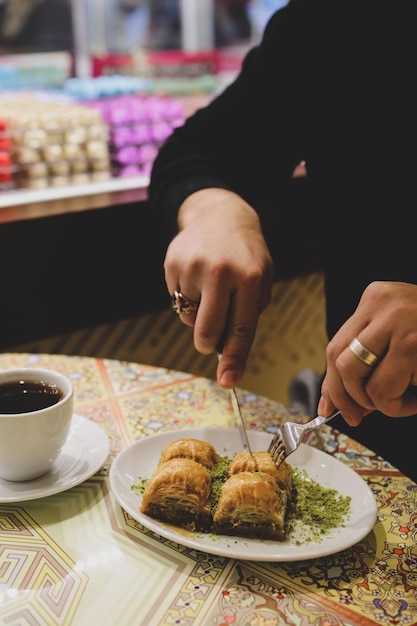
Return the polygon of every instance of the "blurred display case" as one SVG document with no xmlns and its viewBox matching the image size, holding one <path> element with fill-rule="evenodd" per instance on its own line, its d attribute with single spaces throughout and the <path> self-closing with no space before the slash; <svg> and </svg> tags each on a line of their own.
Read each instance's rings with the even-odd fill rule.
<svg viewBox="0 0 417 626">
<path fill-rule="evenodd" d="M 90 58 L 111 55 L 135 54 L 139 50 L 155 51 L 168 50 L 180 50 L 192 52 L 249 44 L 257 39 L 267 18 L 277 8 L 285 4 L 287 0 L 33 0 L 29 2 L 20 0 L 1 0 L 0 5 L 0 55 L 64 51 L 75 53 L 75 74 L 79 76 L 91 71 Z"/>
<path fill-rule="evenodd" d="M 105 126 L 92 124 L 100 129 L 100 158 L 87 167 L 93 176 L 87 181 L 83 173 L 74 170 L 86 167 L 85 152 L 97 138 L 90 137 L 85 128 L 71 128 L 70 115 L 65 115 L 61 129 L 31 128 L 29 118 L 36 108 L 28 103 L 24 127 L 11 128 L 9 118 L 0 123 L 0 260 L 6 269 L 2 291 L 1 348 L 136 316 L 167 307 L 167 296 L 163 273 L 164 246 L 160 236 L 160 228 L 147 202 L 149 163 L 156 153 L 143 148 L 142 141 L 160 142 L 174 126 L 213 96 L 238 71 L 243 53 L 255 38 L 251 10 L 258 0 L 26 0 L 0 0 L 0 92 L 30 88 L 58 92 L 69 80 L 90 81 L 116 76 L 152 78 L 155 91 L 146 95 L 151 98 L 170 95 L 181 102 L 181 107 L 164 114 L 164 121 L 136 119 L 127 116 L 129 107 L 118 106 L 116 114 L 106 111 Z M 113 157 L 119 157 L 129 163 L 118 163 L 121 171 L 136 161 L 129 176 L 112 176 Z M 97 91 L 104 86 L 96 82 L 86 101 L 97 99 Z M 28 188 L 15 188 L 17 180 L 26 180 Z M 106 93 L 106 97 L 116 99 L 127 94 Z M 46 180 L 64 184 L 45 186 Z M 161 103 L 153 100 L 157 113 Z"/>
<path fill-rule="evenodd" d="M 117 125 L 106 117 L 107 146 L 101 145 L 101 157 L 96 151 L 88 163 L 81 153 L 88 155 L 97 143 L 89 140 L 83 146 L 51 141 L 52 133 L 44 132 L 44 142 L 35 149 L 32 144 L 46 129 L 0 129 L 0 221 L 43 215 L 80 209 L 81 205 L 95 208 L 115 201 L 115 195 L 132 198 L 145 198 L 150 168 L 158 146 L 182 120 L 220 91 L 239 69 L 243 54 L 258 36 L 260 25 L 284 0 L 33 0 L 29 3 L 18 0 L 3 0 L 0 4 L 0 95 L 6 90 L 42 89 L 57 92 L 74 79 L 81 81 L 122 75 L 154 81 L 146 90 L 148 96 L 171 96 L 177 109 L 170 119 L 153 120 L 152 127 L 136 120 Z M 122 93 L 107 94 L 115 100 Z M 153 135 L 145 141 L 145 131 Z M 64 153 L 72 158 L 61 158 Z"/>
</svg>

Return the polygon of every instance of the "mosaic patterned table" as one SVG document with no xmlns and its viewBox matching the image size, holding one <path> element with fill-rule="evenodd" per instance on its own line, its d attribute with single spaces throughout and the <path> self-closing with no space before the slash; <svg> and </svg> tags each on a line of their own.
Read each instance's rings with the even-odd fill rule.
<svg viewBox="0 0 417 626">
<path fill-rule="evenodd" d="M 95 626 L 321 626 L 416 625 L 417 617 L 417 485 L 368 450 L 325 425 L 315 444 L 358 472 L 371 487 L 378 505 L 378 517 L 375 527 L 364 540 L 349 549 L 331 556 L 307 561 L 273 563 L 238 561 L 199 552 L 162 538 L 139 524 L 120 508 L 109 488 L 108 470 L 117 453 L 133 441 L 161 431 L 201 426 L 235 427 L 227 393 L 210 380 L 175 371 L 140 364 L 74 356 L 15 354 L 0 354 L 0 368 L 31 366 L 54 368 L 70 376 L 75 386 L 75 412 L 103 427 L 110 440 L 109 460 L 93 477 L 68 491 L 36 500 L 0 505 L 0 624 L 6 626 Z M 289 409 L 268 399 L 240 390 L 240 398 L 249 429 L 273 431 L 279 421 L 294 417 Z"/>
</svg>

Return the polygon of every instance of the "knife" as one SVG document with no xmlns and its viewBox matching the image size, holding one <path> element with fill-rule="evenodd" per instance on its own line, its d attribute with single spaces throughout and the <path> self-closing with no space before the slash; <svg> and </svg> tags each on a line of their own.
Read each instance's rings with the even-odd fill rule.
<svg viewBox="0 0 417 626">
<path fill-rule="evenodd" d="M 253 458 L 253 454 L 250 445 L 247 433 L 242 414 L 237 395 L 235 388 L 231 388 L 229 391 L 231 402 L 239 433 L 244 450 L 245 451 L 249 452 Z M 222 355 L 218 352 L 218 360 L 220 361 Z"/>
</svg>

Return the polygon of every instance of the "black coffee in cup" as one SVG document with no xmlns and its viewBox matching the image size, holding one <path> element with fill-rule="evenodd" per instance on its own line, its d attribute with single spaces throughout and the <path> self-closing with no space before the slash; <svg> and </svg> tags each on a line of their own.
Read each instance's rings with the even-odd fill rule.
<svg viewBox="0 0 417 626">
<path fill-rule="evenodd" d="M 62 390 L 55 385 L 41 381 L 33 381 L 17 380 L 5 382 L 0 384 L 0 414 L 17 414 L 31 412 L 44 409 L 55 404 L 61 400 L 64 395 Z"/>
</svg>

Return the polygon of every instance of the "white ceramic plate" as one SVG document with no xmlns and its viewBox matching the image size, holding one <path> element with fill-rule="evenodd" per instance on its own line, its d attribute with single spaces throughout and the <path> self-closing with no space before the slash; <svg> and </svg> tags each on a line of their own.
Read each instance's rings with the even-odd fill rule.
<svg viewBox="0 0 417 626">
<path fill-rule="evenodd" d="M 141 495 L 131 487 L 141 479 L 150 477 L 155 469 L 163 448 L 174 439 L 192 437 L 212 443 L 219 454 L 230 457 L 243 449 L 237 429 L 208 428 L 198 429 L 193 428 L 166 432 L 144 438 L 132 444 L 119 453 L 110 469 L 110 486 L 120 506 L 137 521 L 161 536 L 180 544 L 209 553 L 242 560 L 272 561 L 292 561 L 316 558 L 342 551 L 360 541 L 371 531 L 376 520 L 376 503 L 372 492 L 360 476 L 350 468 L 324 452 L 303 444 L 290 458 L 291 464 L 301 470 L 305 469 L 310 477 L 325 487 L 334 488 L 342 495 L 351 497 L 351 512 L 343 527 L 338 527 L 324 536 L 320 542 L 301 540 L 301 545 L 297 545 L 297 535 L 291 535 L 282 542 L 197 533 L 185 533 L 140 513 Z M 268 433 L 248 431 L 252 451 L 266 450 L 272 438 Z"/>
<path fill-rule="evenodd" d="M 107 459 L 109 452 L 109 440 L 103 429 L 92 421 L 74 414 L 72 421 L 68 439 L 52 468 L 48 473 L 34 480 L 21 482 L 11 482 L 0 478 L 0 503 L 5 503 L 34 500 L 65 491 L 81 483 L 89 478 L 99 470 Z"/>
</svg>

